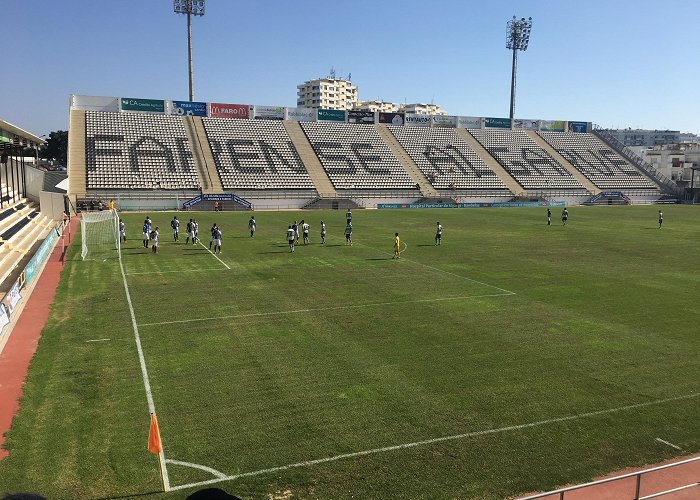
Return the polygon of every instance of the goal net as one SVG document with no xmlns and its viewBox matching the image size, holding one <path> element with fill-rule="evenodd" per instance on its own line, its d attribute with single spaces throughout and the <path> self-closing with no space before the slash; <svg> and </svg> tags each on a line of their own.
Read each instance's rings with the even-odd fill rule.
<svg viewBox="0 0 700 500">
<path fill-rule="evenodd" d="M 120 257 L 119 217 L 116 210 L 107 210 L 96 212 L 82 212 L 81 217 L 82 249 L 81 255 L 83 260 L 94 260 Z"/>
</svg>

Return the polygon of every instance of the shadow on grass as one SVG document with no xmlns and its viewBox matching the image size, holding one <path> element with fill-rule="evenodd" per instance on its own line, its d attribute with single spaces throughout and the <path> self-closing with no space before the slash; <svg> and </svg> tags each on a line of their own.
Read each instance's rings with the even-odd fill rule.
<svg viewBox="0 0 700 500">
<path fill-rule="evenodd" d="M 392 260 L 392 258 L 388 257 L 384 257 L 386 258 L 368 258 L 364 260 L 371 261 L 381 261 Z"/>
<path fill-rule="evenodd" d="M 114 500 L 121 499 L 136 498 L 161 494 L 165 493 L 162 491 L 157 490 L 153 491 L 129 495 L 118 496 L 102 497 L 98 498 L 97 500 Z"/>
</svg>

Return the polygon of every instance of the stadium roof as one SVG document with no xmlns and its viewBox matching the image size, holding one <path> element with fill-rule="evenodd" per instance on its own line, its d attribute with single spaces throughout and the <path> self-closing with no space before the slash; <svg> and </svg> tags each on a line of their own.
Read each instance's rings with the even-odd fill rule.
<svg viewBox="0 0 700 500">
<path fill-rule="evenodd" d="M 0 143 L 11 143 L 13 140 L 13 136 L 22 138 L 31 143 L 35 143 L 38 145 L 42 145 L 46 143 L 45 140 L 10 123 L 0 119 Z M 12 135 L 9 137 L 5 136 L 7 135 Z"/>
</svg>

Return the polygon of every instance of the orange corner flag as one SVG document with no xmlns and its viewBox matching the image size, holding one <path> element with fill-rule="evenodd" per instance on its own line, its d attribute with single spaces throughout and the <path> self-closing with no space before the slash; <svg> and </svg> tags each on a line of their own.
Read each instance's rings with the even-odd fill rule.
<svg viewBox="0 0 700 500">
<path fill-rule="evenodd" d="M 149 433 L 148 440 L 148 451 L 154 454 L 159 454 L 162 448 L 161 445 L 159 430 L 157 421 L 155 413 L 152 413 Z"/>
</svg>

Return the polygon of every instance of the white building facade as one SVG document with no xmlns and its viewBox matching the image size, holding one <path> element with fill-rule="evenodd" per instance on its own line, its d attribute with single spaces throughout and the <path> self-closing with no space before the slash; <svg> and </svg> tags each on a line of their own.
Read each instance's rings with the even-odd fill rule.
<svg viewBox="0 0 700 500">
<path fill-rule="evenodd" d="M 332 78 L 331 77 L 307 81 L 302 84 L 297 86 L 297 107 L 333 109 L 342 110 L 352 109 L 357 101 L 357 87 L 348 80 Z"/>
</svg>

